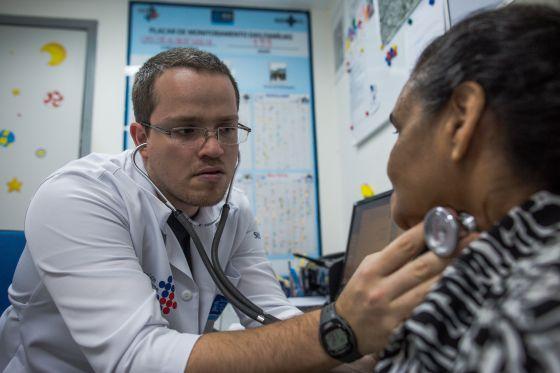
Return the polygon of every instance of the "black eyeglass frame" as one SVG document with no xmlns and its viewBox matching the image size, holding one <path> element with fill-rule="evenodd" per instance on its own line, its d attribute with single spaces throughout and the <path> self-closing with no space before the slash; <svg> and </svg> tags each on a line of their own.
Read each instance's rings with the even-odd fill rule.
<svg viewBox="0 0 560 373">
<path fill-rule="evenodd" d="M 157 131 L 165 134 L 172 138 L 174 132 L 178 132 L 185 129 L 191 129 L 199 131 L 204 130 L 205 131 L 204 138 L 205 142 L 209 135 L 210 132 L 214 132 L 219 143 L 223 145 L 238 145 L 246 141 L 249 135 L 252 131 L 251 127 L 246 126 L 241 123 L 237 123 L 237 126 L 226 126 L 218 127 L 212 130 L 204 127 L 191 127 L 187 126 L 168 129 L 146 122 L 138 122 L 144 127 L 153 129 Z M 243 130 L 247 132 L 247 136 L 244 141 L 232 144 L 224 143 L 220 142 L 219 131 L 224 128 L 234 128 Z"/>
</svg>

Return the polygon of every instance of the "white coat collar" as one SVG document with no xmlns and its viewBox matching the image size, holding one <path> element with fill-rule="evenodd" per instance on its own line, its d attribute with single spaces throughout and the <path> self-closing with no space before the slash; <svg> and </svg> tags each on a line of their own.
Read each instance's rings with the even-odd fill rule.
<svg viewBox="0 0 560 373">
<path fill-rule="evenodd" d="M 149 200 L 157 219 L 161 232 L 166 233 L 167 220 L 172 211 L 159 199 L 159 198 L 155 189 L 145 176 L 140 173 L 134 166 L 132 161 L 132 157 L 134 150 L 128 150 L 124 153 L 126 154 L 125 169 L 127 173 L 142 190 L 149 196 Z M 136 164 L 143 172 L 147 174 L 142 157 L 137 154 L 136 157 Z"/>
</svg>

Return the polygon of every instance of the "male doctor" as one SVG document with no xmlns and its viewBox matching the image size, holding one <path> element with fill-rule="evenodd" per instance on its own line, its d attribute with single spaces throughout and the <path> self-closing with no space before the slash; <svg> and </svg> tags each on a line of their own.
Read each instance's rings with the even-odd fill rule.
<svg viewBox="0 0 560 373">
<path fill-rule="evenodd" d="M 249 330 L 211 333 L 215 309 L 221 296 L 189 239 L 178 232 L 162 197 L 190 216 L 205 247 L 209 248 L 216 229 L 215 223 L 236 166 L 239 143 L 246 139 L 249 129 L 238 122 L 239 91 L 229 69 L 214 55 L 194 49 L 175 49 L 160 53 L 146 62 L 137 73 L 133 90 L 135 122 L 129 128 L 136 145 L 146 144 L 137 154 L 138 170 L 134 167 L 131 150 L 117 155 L 92 154 L 70 163 L 46 178 L 30 204 L 25 223 L 26 246 L 9 290 L 11 305 L 0 318 L 0 372 L 81 372 L 85 371 L 120 372 L 258 372 L 327 370 L 343 362 L 353 361 L 363 354 L 379 352 L 394 327 L 402 321 L 422 298 L 447 262 L 429 254 L 415 258 L 423 247 L 421 227 L 416 226 L 380 253 L 366 258 L 334 306 L 303 315 L 290 305 L 280 289 L 266 257 L 246 197 L 234 187 L 231 193 L 231 209 L 220 245 L 219 258 L 228 278 L 246 297 L 282 321 L 251 330 L 258 324 L 240 313 L 241 321 Z"/>
</svg>

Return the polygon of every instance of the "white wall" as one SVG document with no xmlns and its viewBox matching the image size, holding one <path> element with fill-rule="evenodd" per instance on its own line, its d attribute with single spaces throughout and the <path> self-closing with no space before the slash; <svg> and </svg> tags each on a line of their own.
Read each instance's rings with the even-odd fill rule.
<svg viewBox="0 0 560 373">
<path fill-rule="evenodd" d="M 343 197 L 341 171 L 343 167 L 338 118 L 339 104 L 335 90 L 333 34 L 331 23 L 332 9 L 328 9 L 313 10 L 311 15 L 312 21 L 313 67 L 314 90 L 315 101 L 317 153 L 319 173 L 319 197 L 320 201 L 323 253 L 326 254 L 345 250 L 347 227 L 341 215 Z"/>
<path fill-rule="evenodd" d="M 337 110 L 335 124 L 339 141 L 338 161 L 341 165 L 337 171 L 339 175 L 335 176 L 341 181 L 338 203 L 336 222 L 342 230 L 336 238 L 341 246 L 346 244 L 353 204 L 362 199 L 361 188 L 362 184 L 366 183 L 371 186 L 376 194 L 392 189 L 391 185 L 386 172 L 388 157 L 397 136 L 388 122 L 373 136 L 357 147 L 354 144 L 354 140 L 348 128 L 351 121 L 348 74 L 341 72 L 335 83 L 334 88 Z M 319 159 L 324 162 L 326 158 Z"/>
<path fill-rule="evenodd" d="M 0 13 L 10 15 L 64 18 L 94 20 L 98 22 L 93 103 L 92 128 L 92 151 L 116 153 L 122 149 L 125 88 L 124 68 L 126 60 L 127 15 L 128 9 L 126 0 L 98 0 L 94 1 L 80 0 L 0 0 Z"/>
<path fill-rule="evenodd" d="M 349 129 L 351 121 L 349 89 L 349 78 L 343 67 L 335 73 L 334 68 L 333 31 L 345 0 L 338 0 L 329 5 L 328 9 L 321 13 L 322 21 L 312 25 L 314 34 L 320 32 L 324 34 L 318 41 L 326 50 L 314 49 L 314 59 L 323 58 L 322 63 L 314 65 L 315 75 L 316 99 L 321 104 L 317 106 L 319 155 L 319 170 L 321 201 L 321 214 L 323 230 L 323 244 L 324 254 L 345 250 L 353 204 L 362 198 L 361 185 L 367 182 L 373 189 L 376 194 L 393 189 L 386 173 L 386 167 L 390 151 L 396 139 L 393 129 L 388 123 L 372 137 L 356 147 Z M 324 84 L 325 93 L 318 92 L 318 84 Z"/>
</svg>

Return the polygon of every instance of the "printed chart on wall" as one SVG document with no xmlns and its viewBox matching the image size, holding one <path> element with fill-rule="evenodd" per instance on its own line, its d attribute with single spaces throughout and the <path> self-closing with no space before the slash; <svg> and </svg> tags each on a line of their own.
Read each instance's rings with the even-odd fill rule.
<svg viewBox="0 0 560 373">
<path fill-rule="evenodd" d="M 0 28 L 0 104 L 0 197 L 0 230 L 23 230 L 26 210 L 33 195 L 40 184 L 48 175 L 66 163 L 80 156 L 80 143 L 82 135 L 89 136 L 82 132 L 82 117 L 84 97 L 84 80 L 86 68 L 87 31 L 2 24 Z"/>
<path fill-rule="evenodd" d="M 444 32 L 445 24 L 444 0 L 354 0 L 345 2 L 345 71 L 349 76 L 350 104 L 351 116 L 348 128 L 358 146 L 372 136 L 388 122 L 389 115 L 404 84 L 416 60 L 426 45 L 432 40 Z"/>
<path fill-rule="evenodd" d="M 295 252 L 316 256 L 320 254 L 320 235 L 312 87 L 309 18 L 308 12 L 181 5 L 177 4 L 145 3 L 132 2 L 130 9 L 130 24 L 128 68 L 131 72 L 128 78 L 127 116 L 125 126 L 125 148 L 131 148 L 133 143 L 128 134 L 128 126 L 134 119 L 130 94 L 135 70 L 150 57 L 164 50 L 177 47 L 195 47 L 214 53 L 227 64 L 238 83 L 241 97 L 239 112 L 240 121 L 253 129 L 248 141 L 240 146 L 241 161 L 234 184 L 246 193 L 256 217 L 262 240 L 277 273 L 283 275 L 288 273 L 287 263 Z"/>
</svg>

